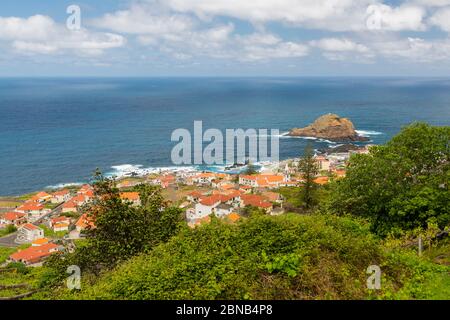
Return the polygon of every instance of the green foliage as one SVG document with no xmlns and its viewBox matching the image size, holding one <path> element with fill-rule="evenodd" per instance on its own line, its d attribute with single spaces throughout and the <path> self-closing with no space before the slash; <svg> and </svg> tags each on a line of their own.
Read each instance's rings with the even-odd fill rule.
<svg viewBox="0 0 450 320">
<path fill-rule="evenodd" d="M 13 269 L 17 272 L 22 274 L 26 274 L 30 271 L 29 270 L 26 266 L 26 265 L 20 262 L 12 262 L 7 264 L 6 269 Z"/>
<path fill-rule="evenodd" d="M 0 264 L 4 263 L 8 258 L 8 257 L 16 251 L 18 250 L 15 248 L 0 247 Z"/>
<path fill-rule="evenodd" d="M 242 208 L 241 215 L 245 217 L 252 217 L 266 215 L 266 211 L 262 208 L 251 206 L 249 205 Z"/>
<path fill-rule="evenodd" d="M 61 231 L 55 232 L 50 228 L 45 225 L 46 224 L 42 224 L 38 226 L 44 231 L 44 236 L 50 238 L 63 238 L 67 233 L 67 231 Z"/>
<path fill-rule="evenodd" d="M 450 195 L 449 188 L 450 166 L 450 127 L 433 127 L 425 124 L 417 123 L 404 128 L 400 133 L 384 146 L 373 147 L 369 155 L 356 155 L 351 158 L 345 179 L 336 181 L 329 205 L 330 210 L 339 214 L 348 213 L 369 218 L 373 225 L 373 230 L 382 236 L 393 232 L 397 233 L 418 228 L 426 228 L 428 223 L 437 223 L 438 227 L 443 228 L 450 223 Z"/>
<path fill-rule="evenodd" d="M 305 149 L 303 157 L 299 160 L 298 169 L 302 174 L 304 181 L 301 196 L 303 202 L 306 209 L 311 209 L 317 202 L 316 193 L 317 185 L 314 181 L 319 171 L 318 165 L 314 158 L 314 154 L 313 149 L 311 144 L 308 144 Z"/>
<path fill-rule="evenodd" d="M 332 216 L 303 216 L 289 214 L 277 217 L 261 216 L 247 219 L 238 224 L 232 225 L 213 219 L 211 224 L 193 229 L 182 229 L 180 233 L 164 244 L 160 245 L 149 253 L 133 258 L 113 271 L 103 275 L 97 283 L 92 286 L 88 286 L 79 294 L 67 294 L 66 298 L 115 299 L 327 299 L 360 299 L 368 296 L 365 284 L 367 266 L 384 262 L 383 251 L 377 240 L 371 235 L 366 225 L 356 222 L 352 219 Z"/>
</svg>

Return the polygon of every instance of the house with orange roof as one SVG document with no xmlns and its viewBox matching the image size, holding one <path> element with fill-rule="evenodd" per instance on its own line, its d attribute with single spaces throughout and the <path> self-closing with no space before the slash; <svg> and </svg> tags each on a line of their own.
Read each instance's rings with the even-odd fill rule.
<svg viewBox="0 0 450 320">
<path fill-rule="evenodd" d="M 26 216 L 24 213 L 14 212 L 8 212 L 0 214 L 0 224 L 7 225 L 11 225 L 18 226 L 26 222 Z"/>
<path fill-rule="evenodd" d="M 50 221 L 50 226 L 53 230 L 55 232 L 68 231 L 71 223 L 72 222 L 71 218 L 63 216 L 59 216 L 59 217 L 52 218 Z"/>
<path fill-rule="evenodd" d="M 164 175 L 162 175 L 155 178 L 151 181 L 152 184 L 161 186 L 164 189 L 172 185 L 176 182 L 176 178 L 174 175 L 166 174 Z"/>
<path fill-rule="evenodd" d="M 77 212 L 78 208 L 78 206 L 74 201 L 68 200 L 70 201 L 65 202 L 62 207 L 61 211 L 62 213 Z"/>
<path fill-rule="evenodd" d="M 273 205 L 260 195 L 250 194 L 246 194 L 241 196 L 241 207 L 251 206 L 259 208 L 266 210 L 266 212 L 270 213 L 273 209 Z"/>
<path fill-rule="evenodd" d="M 69 231 L 70 223 L 60 222 L 62 223 L 57 223 L 53 225 L 53 230 L 54 232 L 58 232 Z"/>
<path fill-rule="evenodd" d="M 195 190 L 191 192 L 187 195 L 187 200 L 193 203 L 194 203 L 198 202 L 200 198 L 204 196 L 204 193 L 203 193 L 199 191 Z"/>
<path fill-rule="evenodd" d="M 32 246 L 28 248 L 23 250 L 19 250 L 19 251 L 9 256 L 9 260 L 12 262 L 19 262 L 23 263 L 27 265 L 33 265 L 41 262 L 47 257 L 59 251 L 59 246 L 55 244 L 51 243 L 47 243 L 39 246 Z"/>
<path fill-rule="evenodd" d="M 205 185 L 209 185 L 213 182 L 212 181 L 216 179 L 216 174 L 209 172 L 203 172 L 193 177 L 193 182 L 198 184 Z"/>
<path fill-rule="evenodd" d="M 242 185 L 239 187 L 239 191 L 240 191 L 246 194 L 251 193 L 252 189 L 252 187 L 247 185 Z"/>
<path fill-rule="evenodd" d="M 43 202 L 49 201 L 52 197 L 51 195 L 43 191 L 42 191 L 40 192 L 39 192 L 30 198 L 31 201 L 40 202 L 42 203 Z"/>
<path fill-rule="evenodd" d="M 49 243 L 51 241 L 47 238 L 40 238 L 35 240 L 30 244 L 35 247 L 37 246 L 41 246 Z"/>
<path fill-rule="evenodd" d="M 229 182 L 225 181 L 220 181 L 222 182 L 217 183 L 216 188 L 218 188 L 218 189 L 223 191 L 228 190 L 234 189 L 235 187 L 235 185 Z"/>
<path fill-rule="evenodd" d="M 137 192 L 121 192 L 120 195 L 121 200 L 124 202 L 128 202 L 135 206 L 137 206 L 141 205 L 140 194 Z"/>
<path fill-rule="evenodd" d="M 70 191 L 66 189 L 62 189 L 64 190 L 57 191 L 53 193 L 51 198 L 50 201 L 54 204 L 61 203 L 65 202 L 69 200 L 71 196 L 70 195 Z"/>
<path fill-rule="evenodd" d="M 28 223 L 26 223 L 19 228 L 18 233 L 17 239 L 20 239 L 22 243 L 23 242 L 32 242 L 36 240 L 44 237 L 44 230 L 32 224 Z"/>
<path fill-rule="evenodd" d="M 93 188 L 92 186 L 88 184 L 84 184 L 78 191 L 77 193 L 80 194 L 93 193 Z"/>
<path fill-rule="evenodd" d="M 14 210 L 18 212 L 26 214 L 27 215 L 29 219 L 33 220 L 38 218 L 42 215 L 50 212 L 52 210 L 46 208 L 40 203 L 29 201 L 28 201 Z"/>
<path fill-rule="evenodd" d="M 274 188 L 278 187 L 287 181 L 286 177 L 282 175 L 264 174 L 258 174 L 256 175 L 243 175 L 239 176 L 239 184 L 242 185 L 249 186 L 253 188 Z"/>
<path fill-rule="evenodd" d="M 190 219 L 190 220 L 202 218 L 206 216 L 208 216 L 213 213 L 215 207 L 217 207 L 222 201 L 222 196 L 220 195 L 212 195 L 208 196 L 200 197 L 199 202 L 195 204 L 195 210 L 192 214 L 192 215 L 186 218 Z"/>
<path fill-rule="evenodd" d="M 87 229 L 88 228 L 95 228 L 95 224 L 93 221 L 93 219 L 86 214 L 83 214 L 78 220 L 75 225 L 78 232 L 81 232 Z"/>
</svg>

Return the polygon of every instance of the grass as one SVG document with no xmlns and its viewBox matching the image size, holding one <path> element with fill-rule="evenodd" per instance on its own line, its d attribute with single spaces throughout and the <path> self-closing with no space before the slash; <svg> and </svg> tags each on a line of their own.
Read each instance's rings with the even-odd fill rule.
<svg viewBox="0 0 450 320">
<path fill-rule="evenodd" d="M 58 206 L 60 204 L 56 203 L 46 203 L 45 206 L 46 209 L 50 209 L 52 210 Z"/>
<path fill-rule="evenodd" d="M 4 200 L 0 200 L 0 208 L 15 208 L 23 204 L 21 201 L 16 201 Z"/>
<path fill-rule="evenodd" d="M 3 229 L 0 229 L 0 237 L 3 237 L 16 231 L 18 230 L 14 227 L 15 226 L 10 225 Z"/>
<path fill-rule="evenodd" d="M 56 238 L 60 239 L 64 237 L 68 232 L 66 231 L 55 232 L 51 229 L 45 225 L 44 224 L 40 224 L 42 225 L 38 226 L 44 230 L 44 236 L 48 238 Z"/>
<path fill-rule="evenodd" d="M 16 251 L 17 251 L 17 248 L 12 248 L 0 247 L 0 264 L 4 263 L 8 258 L 10 255 Z"/>
<path fill-rule="evenodd" d="M 24 201 L 28 200 L 32 197 L 37 194 L 37 192 L 33 192 L 33 193 L 26 194 L 18 196 L 17 199 L 20 200 Z"/>
</svg>

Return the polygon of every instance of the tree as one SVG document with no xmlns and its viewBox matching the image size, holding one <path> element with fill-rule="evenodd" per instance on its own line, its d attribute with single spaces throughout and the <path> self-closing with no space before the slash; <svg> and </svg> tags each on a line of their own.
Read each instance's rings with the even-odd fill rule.
<svg viewBox="0 0 450 320">
<path fill-rule="evenodd" d="M 330 210 L 339 214 L 349 213 L 368 218 L 372 223 L 373 230 L 380 235 L 386 235 L 390 233 L 399 233 L 417 228 L 426 228 L 429 223 L 436 223 L 441 229 L 450 223 L 450 194 L 449 189 L 450 167 L 450 127 L 434 127 L 421 123 L 415 123 L 405 128 L 396 136 L 384 146 L 372 147 L 369 155 L 355 155 L 350 159 L 347 171 L 346 178 L 335 182 L 329 205 Z"/>
<path fill-rule="evenodd" d="M 317 175 L 319 171 L 318 165 L 314 158 L 314 154 L 313 149 L 311 144 L 308 144 L 305 148 L 304 155 L 300 160 L 298 165 L 298 169 L 302 174 L 304 182 L 301 194 L 305 209 L 311 209 L 314 205 L 316 201 L 315 192 L 318 185 L 313 181 Z"/>
</svg>

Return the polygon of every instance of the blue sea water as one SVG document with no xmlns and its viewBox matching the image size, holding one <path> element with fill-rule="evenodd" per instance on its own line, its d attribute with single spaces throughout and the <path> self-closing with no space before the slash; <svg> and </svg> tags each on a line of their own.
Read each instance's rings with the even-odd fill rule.
<svg viewBox="0 0 450 320">
<path fill-rule="evenodd" d="M 204 129 L 215 128 L 222 130 L 236 128 L 271 128 L 286 132 L 291 128 L 307 125 L 320 115 L 331 112 L 351 119 L 358 130 L 366 131 L 374 143 L 384 143 L 399 131 L 401 127 L 415 121 L 424 121 L 434 125 L 450 125 L 450 79 L 369 78 L 124 78 L 4 78 L 0 80 L 0 195 L 16 195 L 63 183 L 88 181 L 97 166 L 105 172 L 113 171 L 112 167 L 125 164 L 157 167 L 172 166 L 170 154 L 175 142 L 170 141 L 172 130 L 179 128 L 193 129 L 193 120 L 202 120 Z M 283 137 L 280 141 L 280 158 L 300 156 L 308 140 Z M 317 148 L 329 146 L 327 142 L 314 141 Z"/>
</svg>

